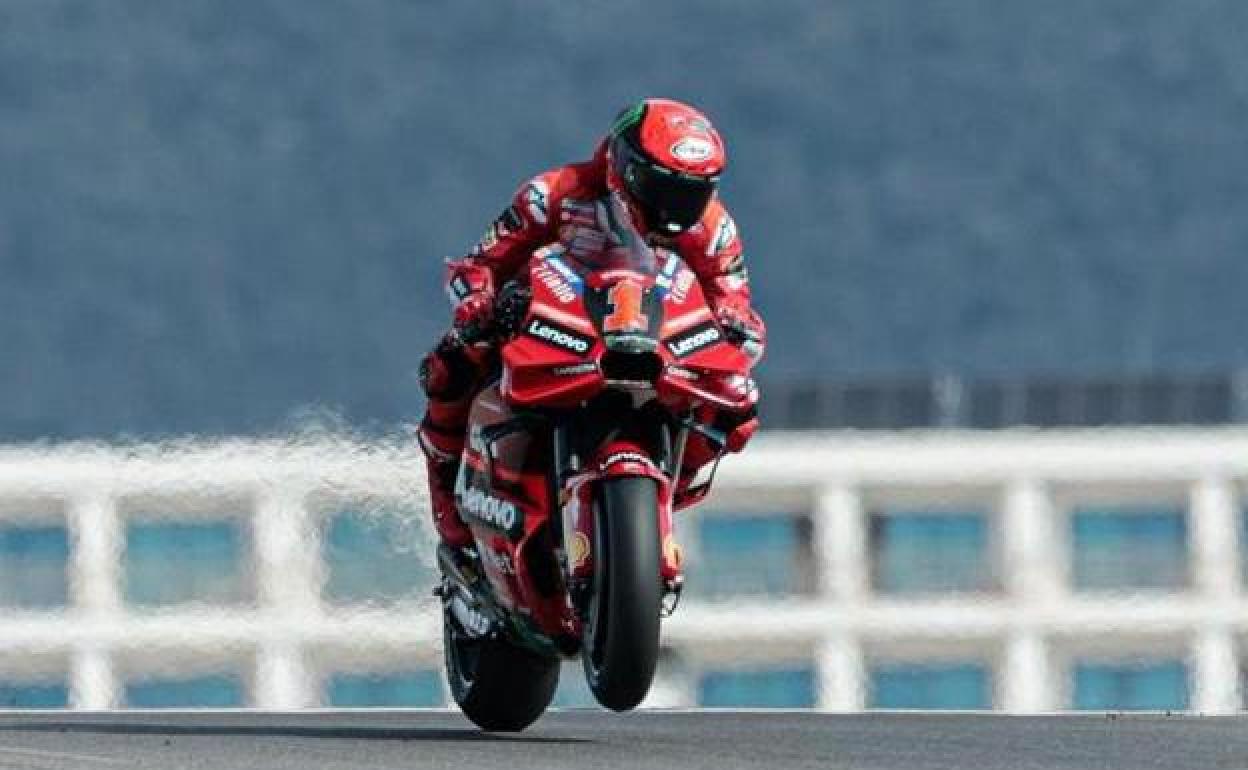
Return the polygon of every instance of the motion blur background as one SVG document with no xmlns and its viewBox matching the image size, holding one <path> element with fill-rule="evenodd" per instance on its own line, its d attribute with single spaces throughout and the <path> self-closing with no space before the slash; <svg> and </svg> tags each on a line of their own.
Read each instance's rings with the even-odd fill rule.
<svg viewBox="0 0 1248 770">
<path fill-rule="evenodd" d="M 684 525 L 695 563 L 687 625 L 676 625 L 656 703 L 722 705 L 1239 709 L 1241 534 L 1248 400 L 1248 259 L 1248 5 L 1230 0 L 751 2 L 447 2 L 3 0 L 0 28 L 0 442 L 26 445 L 5 452 L 0 531 L 0 601 L 13 624 L 0 623 L 0 705 L 436 705 L 445 701 L 431 628 L 421 490 L 379 482 L 378 471 L 419 472 L 403 428 L 421 413 L 414 365 L 446 323 L 440 259 L 466 250 L 526 176 L 589 154 L 616 110 L 643 95 L 669 95 L 702 105 L 727 137 L 732 163 L 722 191 L 742 230 L 757 302 L 769 325 L 762 449 L 728 463 L 719 500 Z M 196 439 L 265 436 L 263 445 L 230 444 L 256 468 L 217 479 Z M 797 446 L 822 463 L 786 476 Z M 296 456 L 312 477 L 271 470 Z M 292 638 L 272 636 L 273 617 L 289 618 Z M 63 448 L 79 438 L 132 448 Z M 893 622 L 907 615 L 935 622 L 927 631 Z M 314 563 L 301 566 L 291 542 L 310 547 Z M 198 642 L 174 628 L 216 630 Z M 560 703 L 585 703 L 584 691 L 566 690 Z"/>
</svg>

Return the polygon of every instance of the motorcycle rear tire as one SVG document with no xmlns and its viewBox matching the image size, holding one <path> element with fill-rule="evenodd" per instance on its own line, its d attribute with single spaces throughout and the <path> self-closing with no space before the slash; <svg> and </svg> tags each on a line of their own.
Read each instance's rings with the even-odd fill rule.
<svg viewBox="0 0 1248 770">
<path fill-rule="evenodd" d="M 654 480 L 643 477 L 617 477 L 604 480 L 600 485 L 595 522 L 595 573 L 582 650 L 582 662 L 590 690 L 601 705 L 617 712 L 635 708 L 648 693 L 654 676 L 659 648 L 661 592 L 657 486 Z"/>
<path fill-rule="evenodd" d="M 472 722 L 485 731 L 512 732 L 523 730 L 543 714 L 553 698 L 558 682 L 560 670 L 560 661 L 540 657 L 500 639 L 471 639 L 452 627 L 454 619 L 444 616 L 444 652 L 447 676 L 452 696 L 462 711 Z"/>
</svg>

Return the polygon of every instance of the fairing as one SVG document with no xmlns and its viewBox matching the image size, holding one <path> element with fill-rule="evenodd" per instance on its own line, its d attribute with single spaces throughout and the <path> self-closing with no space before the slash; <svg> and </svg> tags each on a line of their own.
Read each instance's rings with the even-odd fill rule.
<svg viewBox="0 0 1248 770">
<path fill-rule="evenodd" d="M 574 407 L 605 389 L 613 372 L 603 364 L 609 353 L 654 356 L 656 373 L 653 385 L 658 401 L 679 412 L 704 401 L 725 409 L 746 410 L 756 402 L 758 396 L 748 374 L 752 361 L 728 340 L 716 322 L 694 273 L 675 254 L 663 253 L 663 259 L 649 264 L 617 256 L 597 270 L 565 258 L 557 248 L 543 249 L 530 265 L 531 305 L 517 335 L 503 347 L 503 392 L 508 401 L 518 406 Z M 616 354 L 608 363 L 622 359 Z"/>
<path fill-rule="evenodd" d="M 748 411 L 758 397 L 749 376 L 751 360 L 728 341 L 714 319 L 694 273 L 676 256 L 626 240 L 632 246 L 610 251 L 591 263 L 572 260 L 558 247 L 543 248 L 530 261 L 528 276 L 531 298 L 512 335 L 501 347 L 501 379 L 475 398 L 457 492 L 460 508 L 477 541 L 482 564 L 499 604 L 510 612 L 514 623 L 544 636 L 565 652 L 580 643 L 579 595 L 593 571 L 595 491 L 603 479 L 619 476 L 648 477 L 657 484 L 662 579 L 669 588 L 681 585 L 681 555 L 672 531 L 674 484 L 680 450 L 673 438 L 701 407 Z"/>
</svg>

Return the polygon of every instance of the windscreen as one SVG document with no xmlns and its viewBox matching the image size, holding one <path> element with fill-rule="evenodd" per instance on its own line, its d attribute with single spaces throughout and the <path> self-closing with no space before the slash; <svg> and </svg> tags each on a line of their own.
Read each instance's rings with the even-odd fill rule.
<svg viewBox="0 0 1248 770">
<path fill-rule="evenodd" d="M 583 275 L 590 272 L 613 270 L 629 270 L 648 275 L 655 275 L 659 269 L 659 262 L 654 251 L 632 224 L 631 219 L 619 210 L 619 203 L 613 197 L 594 205 L 594 215 L 597 227 L 595 231 L 581 235 L 574 235 L 563 256 L 571 266 Z M 595 243 L 596 238 L 602 242 Z"/>
</svg>

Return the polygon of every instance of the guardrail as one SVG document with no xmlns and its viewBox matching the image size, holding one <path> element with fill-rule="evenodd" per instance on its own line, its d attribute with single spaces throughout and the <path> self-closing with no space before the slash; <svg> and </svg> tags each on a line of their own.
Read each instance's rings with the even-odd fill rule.
<svg viewBox="0 0 1248 770">
<path fill-rule="evenodd" d="M 781 604 L 697 606 L 673 620 L 670 640 L 701 645 L 714 640 L 763 641 L 782 629 L 786 638 L 806 640 L 816 661 L 820 709 L 855 712 L 867 705 L 867 660 L 937 660 L 976 654 L 994 662 L 995 707 L 1014 713 L 1043 712 L 1069 707 L 1069 665 L 1080 656 L 1126 658 L 1165 655 L 1191 661 L 1191 709 L 1208 713 L 1231 713 L 1241 708 L 1239 639 L 1248 629 L 1248 605 L 1242 593 L 1240 544 L 1242 487 L 1248 479 L 1248 430 L 1122 430 L 1113 431 L 1015 432 L 937 432 L 906 434 L 771 435 L 726 471 L 720 491 L 735 508 L 805 495 L 813 512 L 816 596 Z M 898 598 L 880 595 L 871 589 L 868 519 L 871 511 L 920 501 L 960 504 L 976 500 L 996 517 L 1001 590 L 972 596 Z M 1072 588 L 1068 516 L 1079 503 L 1152 503 L 1172 500 L 1188 516 L 1189 577 L 1175 592 L 1083 593 Z"/>
<path fill-rule="evenodd" d="M 808 516 L 811 536 L 811 591 L 780 598 L 690 599 L 665 626 L 665 643 L 693 668 L 807 660 L 815 672 L 817 709 L 853 712 L 869 705 L 869 667 L 874 661 L 935 660 L 972 656 L 991 661 L 994 707 L 1013 712 L 1044 712 L 1069 705 L 1069 665 L 1079 656 L 1173 655 L 1190 661 L 1190 708 L 1212 714 L 1239 710 L 1240 638 L 1248 633 L 1248 605 L 1241 588 L 1240 503 L 1248 472 L 1248 430 L 1229 429 L 1044 432 L 763 435 L 746 455 L 727 459 L 706 509 L 681 523 L 683 533 L 700 519 L 741 514 Z M 381 607 L 335 605 L 324 601 L 319 516 L 336 505 L 414 510 L 423 518 L 423 463 L 414 445 L 379 445 L 330 439 L 303 444 L 239 441 L 201 447 L 11 449 L 0 452 L 0 523 L 62 521 L 69 531 L 66 607 L 7 611 L 0 632 L 0 673 L 67 670 L 72 707 L 92 710 L 118 706 L 120 682 L 132 671 L 196 671 L 225 659 L 247 659 L 249 705 L 284 710 L 319 705 L 318 677 L 331 665 L 440 664 L 440 623 L 429 599 Z M 238 516 L 250 532 L 248 558 L 255 590 L 250 602 L 228 607 L 194 604 L 152 609 L 129 608 L 122 594 L 123 525 L 133 517 L 192 518 Z M 871 574 L 871 517 L 879 510 L 933 503 L 976 504 L 992 515 L 999 585 L 975 594 L 899 596 L 875 590 Z M 1079 502 L 1173 501 L 1187 516 L 1189 577 L 1174 592 L 1088 593 L 1071 588 L 1068 514 Z M 659 705 L 694 705 L 689 684 L 664 678 L 650 702 Z"/>
<path fill-rule="evenodd" d="M 903 377 L 837 380 L 775 380 L 764 383 L 763 422 L 768 429 L 796 431 L 853 429 L 896 430 L 931 428 L 997 429 L 1022 426 L 1043 427 L 1069 427 L 1218 425 L 1248 422 L 1248 371 L 1216 373 L 1088 377 L 973 377 L 948 374 L 925 377 Z"/>
</svg>

